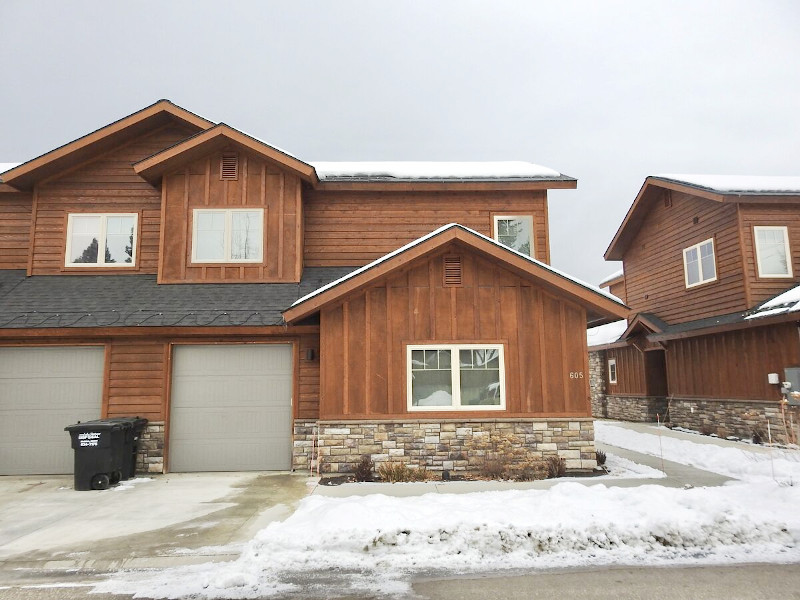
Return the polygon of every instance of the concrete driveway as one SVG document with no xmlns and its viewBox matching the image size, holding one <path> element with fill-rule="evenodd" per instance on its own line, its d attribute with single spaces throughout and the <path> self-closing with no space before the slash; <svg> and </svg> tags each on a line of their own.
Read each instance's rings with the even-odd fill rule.
<svg viewBox="0 0 800 600">
<path fill-rule="evenodd" d="M 239 547 L 272 521 L 281 520 L 292 513 L 297 503 L 310 489 L 305 476 L 276 473 L 198 473 L 140 477 L 105 491 L 73 491 L 71 476 L 0 477 L 0 585 L 18 584 L 27 581 L 41 581 L 43 572 L 67 572 L 105 572 L 128 568 L 160 567 L 237 558 Z"/>
</svg>

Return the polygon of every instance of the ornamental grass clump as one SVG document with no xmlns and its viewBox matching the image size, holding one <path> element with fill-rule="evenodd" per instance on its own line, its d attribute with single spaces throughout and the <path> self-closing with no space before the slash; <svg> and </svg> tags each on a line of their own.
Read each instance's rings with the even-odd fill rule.
<svg viewBox="0 0 800 600">
<path fill-rule="evenodd" d="M 391 483 L 428 481 L 434 478 L 433 474 L 423 467 L 414 468 L 410 468 L 404 463 L 394 463 L 388 462 L 381 464 L 378 468 L 378 475 L 382 481 Z"/>
</svg>

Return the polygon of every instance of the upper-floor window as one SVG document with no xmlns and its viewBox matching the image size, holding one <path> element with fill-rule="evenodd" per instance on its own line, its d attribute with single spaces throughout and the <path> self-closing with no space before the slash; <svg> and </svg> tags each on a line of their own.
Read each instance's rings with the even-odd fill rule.
<svg viewBox="0 0 800 600">
<path fill-rule="evenodd" d="M 99 214 L 68 214 L 66 258 L 65 267 L 130 267 L 135 265 L 135 256 L 138 214 L 134 213 L 126 214 L 105 213 Z"/>
<path fill-rule="evenodd" d="M 432 410 L 438 411 L 455 410 L 501 410 L 505 408 L 505 392 L 503 346 L 498 344 L 451 344 L 447 345 L 408 345 L 408 407 L 409 411 Z"/>
<path fill-rule="evenodd" d="M 714 243 L 713 238 L 699 243 L 683 250 L 685 277 L 685 283 L 687 288 L 704 283 L 717 280 L 715 260 Z"/>
<path fill-rule="evenodd" d="M 763 278 L 775 277 L 788 278 L 792 277 L 791 255 L 789 245 L 788 230 L 786 226 L 755 226 L 754 233 L 757 261 L 758 275 Z"/>
<path fill-rule="evenodd" d="M 533 248 L 534 237 L 533 234 L 533 217 L 529 215 L 523 215 L 521 216 L 494 216 L 494 238 L 500 243 L 528 256 L 534 257 Z"/>
<path fill-rule="evenodd" d="M 263 257 L 263 231 L 264 209 L 194 209 L 193 214 L 193 232 L 192 263 L 202 263 L 261 262 Z"/>
</svg>

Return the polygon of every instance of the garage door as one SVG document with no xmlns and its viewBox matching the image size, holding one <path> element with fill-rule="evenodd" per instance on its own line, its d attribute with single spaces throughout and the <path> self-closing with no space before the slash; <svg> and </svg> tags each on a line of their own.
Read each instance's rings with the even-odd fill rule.
<svg viewBox="0 0 800 600">
<path fill-rule="evenodd" d="M 286 470 L 291 467 L 292 391 L 292 347 L 288 344 L 262 344 L 258 345 L 217 345 L 175 346 L 173 356 L 169 448 L 169 469 L 174 472 L 211 471 Z"/>
<path fill-rule="evenodd" d="M 35 474 L 60 474 L 73 473 L 73 457 L 68 434 L 64 430 L 64 426 L 101 417 L 104 364 L 104 347 L 77 347 L 29 348 L 0 348 L 0 475 Z"/>
</svg>

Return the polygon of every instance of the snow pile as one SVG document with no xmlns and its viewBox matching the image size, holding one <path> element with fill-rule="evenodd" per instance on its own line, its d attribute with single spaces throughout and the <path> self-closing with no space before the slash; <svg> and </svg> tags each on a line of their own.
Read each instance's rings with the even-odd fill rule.
<svg viewBox="0 0 800 600">
<path fill-rule="evenodd" d="M 605 467 L 608 472 L 604 477 L 619 479 L 646 478 L 666 478 L 666 473 L 648 466 L 639 464 L 627 459 L 612 454 L 608 454 L 606 460 Z"/>
<path fill-rule="evenodd" d="M 314 161 L 312 163 L 320 180 L 342 178 L 386 178 L 407 180 L 430 179 L 545 179 L 563 177 L 560 173 L 552 169 L 524 161 L 447 162 L 425 161 L 389 161 L 337 162 Z"/>
<path fill-rule="evenodd" d="M 734 175 L 717 175 L 664 174 L 652 176 L 661 179 L 665 179 L 704 188 L 722 193 L 765 194 L 800 194 L 800 177 L 794 176 L 756 176 Z"/>
<path fill-rule="evenodd" d="M 599 346 L 616 342 L 626 330 L 628 326 L 628 321 L 624 319 L 600 326 L 587 329 L 587 343 L 590 348 L 594 346 Z"/>
<path fill-rule="evenodd" d="M 766 479 L 792 484 L 800 488 L 800 452 L 792 450 L 783 450 L 775 449 L 768 453 L 754 452 L 734 447 L 723 447 L 712 444 L 698 443 L 671 437 L 637 432 L 605 422 L 595 421 L 595 439 L 599 442 L 660 457 L 662 450 L 664 459 L 743 480 L 761 482 Z"/>
<path fill-rule="evenodd" d="M 378 495 L 342 498 L 312 496 L 303 500 L 294 515 L 261 531 L 237 561 L 177 568 L 154 573 L 123 574 L 97 587 L 95 591 L 110 593 L 138 593 L 149 597 L 254 598 L 302 592 L 310 595 L 316 585 L 350 594 L 377 593 L 408 593 L 405 582 L 410 575 L 481 572 L 494 570 L 593 566 L 611 564 L 662 565 L 741 562 L 800 562 L 800 487 L 780 486 L 771 482 L 739 484 L 715 488 L 680 489 L 648 485 L 635 488 L 620 488 L 565 482 L 546 490 L 488 492 L 458 495 L 438 494 L 401 498 Z"/>
</svg>

